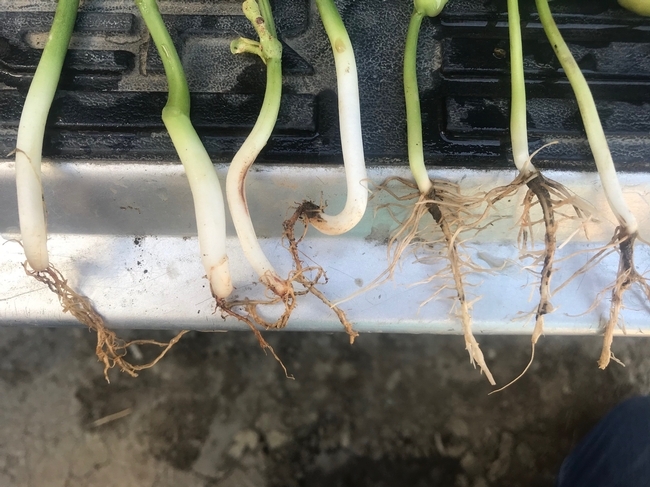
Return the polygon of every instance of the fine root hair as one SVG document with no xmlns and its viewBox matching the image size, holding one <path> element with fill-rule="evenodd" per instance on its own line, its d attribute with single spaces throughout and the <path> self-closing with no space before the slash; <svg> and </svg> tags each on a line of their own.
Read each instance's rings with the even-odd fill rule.
<svg viewBox="0 0 650 487">
<path fill-rule="evenodd" d="M 454 307 L 461 322 L 465 345 L 472 365 L 479 368 L 491 384 L 496 385 L 479 345 L 472 332 L 471 301 L 467 298 L 465 276 L 468 272 L 485 270 L 475 265 L 463 250 L 463 237 L 466 233 L 479 232 L 484 228 L 485 212 L 485 195 L 467 196 L 462 194 L 458 185 L 448 181 L 432 180 L 433 188 L 427 195 L 422 195 L 412 181 L 397 177 L 391 177 L 382 182 L 373 193 L 375 197 L 383 191 L 395 201 L 377 206 L 377 210 L 384 210 L 398 226 L 389 239 L 387 245 L 388 267 L 368 285 L 345 300 L 349 299 L 391 280 L 405 252 L 410 249 L 418 263 L 429 263 L 433 260 L 438 261 L 441 252 L 446 263 L 442 269 L 424 281 L 429 283 L 435 280 L 448 281 L 442 284 L 423 305 L 438 297 L 445 291 L 451 291 L 455 302 Z M 412 190 L 406 194 L 400 194 L 403 187 Z"/>
</svg>

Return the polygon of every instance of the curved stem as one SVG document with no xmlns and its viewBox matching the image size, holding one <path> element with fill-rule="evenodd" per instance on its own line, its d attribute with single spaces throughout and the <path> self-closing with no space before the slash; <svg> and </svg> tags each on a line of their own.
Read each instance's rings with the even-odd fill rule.
<svg viewBox="0 0 650 487">
<path fill-rule="evenodd" d="M 63 64 L 71 37 L 80 0 L 59 0 L 48 39 L 44 49 L 26 98 L 19 124 L 16 146 L 16 180 L 19 216 L 23 246 L 28 263 L 36 271 L 45 271 L 49 265 L 45 210 L 41 178 L 42 148 L 46 122 L 59 80 Z"/>
<path fill-rule="evenodd" d="M 417 76 L 417 47 L 420 27 L 425 14 L 416 9 L 412 13 L 407 33 L 404 59 L 403 78 L 406 109 L 408 148 L 408 158 L 411 171 L 421 194 L 428 194 L 433 187 L 426 169 L 424 158 L 422 128 L 421 114 Z"/>
<path fill-rule="evenodd" d="M 232 53 L 256 52 L 267 65 L 267 81 L 263 104 L 253 129 L 231 162 L 227 175 L 226 192 L 229 206 L 237 234 L 245 256 L 262 281 L 278 296 L 285 296 L 290 289 L 290 284 L 280 278 L 261 248 L 253 226 L 247 206 L 245 184 L 248 171 L 267 142 L 275 125 L 279 111 L 282 91 L 281 45 L 269 28 L 270 9 L 265 1 L 261 2 L 268 17 L 263 17 L 255 0 L 247 0 L 243 5 L 244 11 L 256 30 L 260 38 L 259 43 L 245 39 L 239 39 L 231 44 Z M 254 45 L 254 50 L 249 49 Z"/>
<path fill-rule="evenodd" d="M 511 106 L 510 129 L 511 140 L 514 163 L 520 172 L 525 176 L 529 176 L 536 171 L 530 159 L 527 131 L 526 96 L 524 74 L 522 40 L 518 0 L 508 0 L 508 17 L 510 52 L 511 94 Z"/>
<path fill-rule="evenodd" d="M 414 9 L 409 24 L 405 47 L 403 77 L 407 124 L 408 154 L 410 169 L 421 194 L 428 195 L 433 187 L 427 172 L 424 159 L 422 128 L 421 114 L 417 76 L 417 48 L 420 28 L 424 16 L 433 17 L 439 15 L 448 0 L 414 0 Z"/>
<path fill-rule="evenodd" d="M 585 78 L 560 33 L 550 11 L 547 0 L 536 0 L 537 9 L 545 32 L 566 74 L 573 89 L 580 111 L 587 136 L 608 202 L 619 223 L 630 235 L 636 233 L 638 226 L 636 219 L 626 204 L 603 129 L 600 120 L 593 97 Z"/>
<path fill-rule="evenodd" d="M 190 93 L 180 60 L 157 6 L 156 0 L 135 0 L 159 53 L 163 63 L 169 87 L 169 93 L 167 103 L 162 112 L 162 118 L 186 172 L 194 203 L 201 259 L 211 285 L 212 292 L 219 298 L 225 298 L 233 291 L 226 250 L 226 234 L 225 211 L 221 187 L 212 162 L 190 120 Z"/>
<path fill-rule="evenodd" d="M 341 141 L 347 184 L 347 197 L 344 209 L 338 215 L 329 215 L 321 212 L 318 218 L 311 219 L 310 223 L 321 232 L 330 235 L 337 235 L 345 233 L 355 227 L 364 215 L 368 200 L 367 177 L 362 137 L 359 94 L 356 63 L 353 49 L 349 36 L 333 0 L 316 0 L 316 4 L 332 47 L 337 75 L 338 104 Z"/>
</svg>

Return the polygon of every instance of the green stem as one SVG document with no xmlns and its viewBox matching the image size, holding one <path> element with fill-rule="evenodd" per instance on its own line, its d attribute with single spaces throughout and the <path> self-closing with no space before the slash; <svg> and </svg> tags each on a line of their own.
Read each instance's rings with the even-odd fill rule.
<svg viewBox="0 0 650 487">
<path fill-rule="evenodd" d="M 637 231 L 637 221 L 629 209 L 624 199 L 621 187 L 617 177 L 613 161 L 592 94 L 584 76 L 559 31 L 551 13 L 547 0 L 535 0 L 542 25 L 573 89 L 580 111 L 590 147 L 596 164 L 607 200 L 620 225 L 624 227 L 628 233 L 633 234 Z"/>
<path fill-rule="evenodd" d="M 162 112 L 163 121 L 185 170 L 193 197 L 201 259 L 210 283 L 213 294 L 218 298 L 225 298 L 233 291 L 226 251 L 225 209 L 220 184 L 209 156 L 190 120 L 190 94 L 181 61 L 159 11 L 156 0 L 135 0 L 162 60 L 168 84 L 168 100 Z"/>
<path fill-rule="evenodd" d="M 233 221 L 244 255 L 264 284 L 280 297 L 287 297 L 292 291 L 290 283 L 280 278 L 261 248 L 253 226 L 247 206 L 245 184 L 248 171 L 267 142 L 275 125 L 279 111 L 282 91 L 282 71 L 281 66 L 282 46 L 275 36 L 275 29 L 268 1 L 261 0 L 261 6 L 254 0 L 246 0 L 243 4 L 243 11 L 254 27 L 259 37 L 259 42 L 246 39 L 239 39 L 231 43 L 231 52 L 236 53 L 255 53 L 265 62 L 267 69 L 267 80 L 263 104 L 253 129 L 231 162 L 226 179 L 226 193 Z"/>
<path fill-rule="evenodd" d="M 518 0 L 507 0 L 510 52 L 511 92 L 511 107 L 510 130 L 513 158 L 516 166 L 522 174 L 528 175 L 536 171 L 530 160 L 527 131 L 526 98 L 523 58 L 522 40 Z"/>
<path fill-rule="evenodd" d="M 265 25 L 268 32 L 272 38 L 277 38 L 277 35 L 274 20 L 272 13 L 271 5 L 269 0 L 258 0 L 261 15 L 264 20 Z"/>
<path fill-rule="evenodd" d="M 168 99 L 165 109 L 176 110 L 180 113 L 189 116 L 190 112 L 190 95 L 188 85 L 183 71 L 182 64 L 169 33 L 160 14 L 156 0 L 134 0 L 141 13 L 162 60 L 168 84 Z"/>
<path fill-rule="evenodd" d="M 79 0 L 59 0 L 56 9 L 51 29 L 31 86 L 36 85 L 36 89 L 43 95 L 46 90 L 49 97 L 53 99 L 59 79 L 63 64 L 68 48 L 72 34 L 79 6 Z"/>
<path fill-rule="evenodd" d="M 644 16 L 650 16 L 650 1 L 646 0 L 618 0 L 619 5 L 639 15 Z"/>
<path fill-rule="evenodd" d="M 417 47 L 420 27 L 425 14 L 421 12 L 414 10 L 411 16 L 407 33 L 404 60 L 403 80 L 406 109 L 408 148 L 408 156 L 410 168 L 417 185 L 422 194 L 428 194 L 432 185 L 426 169 L 424 158 L 422 129 L 421 112 L 417 75 Z"/>
<path fill-rule="evenodd" d="M 421 113 L 417 75 L 417 48 L 419 33 L 424 16 L 433 17 L 439 15 L 448 0 L 414 0 L 414 8 L 408 28 L 405 49 L 403 78 L 406 110 L 409 166 L 420 192 L 425 195 L 430 192 L 432 185 L 426 169 L 424 158 L 422 128 Z"/>
<path fill-rule="evenodd" d="M 30 266 L 36 271 L 44 271 L 49 265 L 47 246 L 47 233 L 41 179 L 41 167 L 43 140 L 47 118 L 56 91 L 64 61 L 72 34 L 80 0 L 59 0 L 49 35 L 27 95 L 20 120 L 16 144 L 16 180 L 20 225 L 24 251 Z"/>
</svg>

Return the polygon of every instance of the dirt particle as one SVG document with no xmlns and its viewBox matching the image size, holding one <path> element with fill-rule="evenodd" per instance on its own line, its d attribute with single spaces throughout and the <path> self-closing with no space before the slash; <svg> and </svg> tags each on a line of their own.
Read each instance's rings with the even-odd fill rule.
<svg viewBox="0 0 650 487">
<path fill-rule="evenodd" d="M 489 469 L 488 478 L 491 482 L 494 482 L 505 475 L 510 467 L 512 451 L 514 443 L 514 438 L 512 434 L 508 432 L 503 432 L 501 436 L 498 453 L 498 457 L 492 464 Z"/>
<path fill-rule="evenodd" d="M 507 54 L 506 50 L 501 48 L 495 48 L 493 51 L 493 53 L 494 57 L 501 60 L 506 58 Z"/>
<path fill-rule="evenodd" d="M 451 434 L 457 437 L 462 438 L 469 438 L 469 427 L 467 423 L 463 420 L 457 417 L 452 417 L 448 422 L 447 426 Z"/>
<path fill-rule="evenodd" d="M 480 465 L 478 460 L 476 456 L 472 452 L 468 452 L 462 457 L 460 461 L 460 465 L 465 472 L 471 476 L 477 473 L 480 469 Z"/>
<path fill-rule="evenodd" d="M 179 398 L 165 403 L 153 410 L 150 416 L 149 433 L 149 447 L 152 454 L 157 458 L 168 463 L 175 468 L 186 471 L 190 469 L 199 456 L 209 432 L 209 427 L 216 412 L 216 399 L 202 397 L 194 398 Z"/>
<path fill-rule="evenodd" d="M 529 445 L 525 443 L 519 443 L 515 449 L 515 453 L 520 463 L 523 467 L 528 468 L 534 470 L 536 467 L 535 454 Z"/>
<path fill-rule="evenodd" d="M 346 380 L 353 378 L 357 373 L 355 368 L 351 363 L 345 362 L 338 367 L 338 374 L 341 379 Z"/>
<path fill-rule="evenodd" d="M 279 448 L 285 445 L 291 439 L 287 435 L 276 430 L 271 430 L 266 437 L 266 442 L 270 450 L 274 450 Z"/>
<path fill-rule="evenodd" d="M 387 391 L 392 392 L 397 386 L 400 382 L 402 378 L 402 373 L 398 370 L 396 370 L 389 376 L 386 382 L 386 389 Z"/>
<path fill-rule="evenodd" d="M 235 434 L 232 445 L 228 451 L 228 455 L 236 459 L 240 459 L 247 450 L 250 451 L 254 450 L 257 446 L 259 442 L 259 437 L 258 433 L 250 429 L 244 429 Z"/>
<path fill-rule="evenodd" d="M 489 487 L 489 485 L 486 480 L 482 477 L 478 477 L 480 478 L 475 479 L 473 485 L 472 483 L 472 487 Z"/>
</svg>

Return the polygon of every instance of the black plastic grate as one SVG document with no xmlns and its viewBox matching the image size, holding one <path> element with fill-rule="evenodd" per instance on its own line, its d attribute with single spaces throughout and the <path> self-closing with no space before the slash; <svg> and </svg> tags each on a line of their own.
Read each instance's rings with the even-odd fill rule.
<svg viewBox="0 0 650 487">
<path fill-rule="evenodd" d="M 57 96 L 52 109 L 44 149 L 47 156 L 68 158 L 177 160 L 160 118 L 166 89 L 161 63 L 134 7 L 117 8 L 105 0 L 94 3 L 93 10 L 80 13 Z M 505 1 L 451 0 L 439 18 L 424 22 L 418 59 L 427 160 L 434 165 L 483 168 L 508 167 L 509 56 Z M 612 0 L 589 1 L 555 1 L 551 4 L 557 22 L 592 87 L 615 160 L 625 170 L 650 170 L 650 21 L 624 11 Z M 180 1 L 163 3 L 166 22 L 180 52 L 193 95 L 193 121 L 215 161 L 227 161 L 239 147 L 256 119 L 264 91 L 265 69 L 257 58 L 230 55 L 229 42 L 239 35 L 253 36 L 244 15 L 237 15 L 238 2 L 228 2 L 227 14 L 221 13 L 224 2 L 218 2 L 214 14 L 206 14 L 203 2 Z M 274 12 L 284 51 L 284 96 L 277 128 L 259 162 L 340 163 L 335 73 L 329 45 L 314 5 L 306 0 L 274 0 Z M 364 140 L 369 163 L 406 163 L 406 141 L 401 74 L 402 52 L 412 1 L 349 0 L 337 2 L 355 47 L 360 78 Z M 522 1 L 522 20 L 527 80 L 530 140 L 532 150 L 556 139 L 561 142 L 541 152 L 536 162 L 542 167 L 589 170 L 593 168 L 573 94 L 539 24 L 532 0 Z M 52 12 L 16 11 L 0 12 L 0 151 L 11 152 L 23 101 L 52 19 Z M 43 2 L 45 9 L 54 7 L 50 2 Z M 192 14 L 194 4 L 201 13 Z"/>
</svg>

